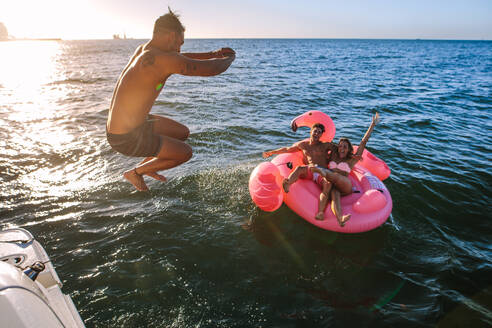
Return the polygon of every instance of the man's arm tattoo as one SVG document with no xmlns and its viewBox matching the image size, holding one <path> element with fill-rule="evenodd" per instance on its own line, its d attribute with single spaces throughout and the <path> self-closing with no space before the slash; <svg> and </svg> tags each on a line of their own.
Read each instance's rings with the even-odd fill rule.
<svg viewBox="0 0 492 328">
<path fill-rule="evenodd" d="M 196 68 L 196 64 L 187 63 L 186 62 L 185 67 L 182 68 L 181 73 L 182 74 L 190 74 L 196 71 L 197 67 Z"/>
</svg>

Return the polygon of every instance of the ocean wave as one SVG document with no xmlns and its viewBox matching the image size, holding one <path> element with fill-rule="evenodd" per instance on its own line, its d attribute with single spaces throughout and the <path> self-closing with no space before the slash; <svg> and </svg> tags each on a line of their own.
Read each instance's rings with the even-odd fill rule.
<svg viewBox="0 0 492 328">
<path fill-rule="evenodd" d="M 58 85 L 69 84 L 102 84 L 111 80 L 107 78 L 66 78 L 66 79 L 54 81 L 46 84 L 46 86 Z"/>
</svg>

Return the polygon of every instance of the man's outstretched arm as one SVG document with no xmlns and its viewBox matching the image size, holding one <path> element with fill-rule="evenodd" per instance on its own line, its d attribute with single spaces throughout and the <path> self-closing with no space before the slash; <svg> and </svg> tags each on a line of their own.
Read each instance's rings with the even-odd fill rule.
<svg viewBox="0 0 492 328">
<path fill-rule="evenodd" d="M 203 59 L 193 59 L 185 56 L 179 53 L 164 53 L 159 55 L 155 56 L 155 64 L 153 61 L 152 65 L 158 75 L 162 75 L 167 76 L 173 74 L 179 74 L 189 76 L 212 76 L 220 74 L 228 69 L 228 68 L 235 59 L 234 53 L 229 56 L 219 58 Z"/>
<path fill-rule="evenodd" d="M 222 58 L 227 57 L 231 55 L 235 55 L 235 53 L 233 49 L 229 48 L 222 48 L 220 49 L 215 51 L 200 53 L 182 53 L 180 54 L 184 56 L 192 59 L 205 60 L 205 59 Z"/>
<path fill-rule="evenodd" d="M 296 143 L 289 147 L 284 147 L 269 151 L 266 151 L 262 153 L 263 157 L 266 158 L 276 154 L 288 153 L 293 152 L 300 151 L 301 149 L 299 145 L 300 145 L 300 143 Z"/>
</svg>

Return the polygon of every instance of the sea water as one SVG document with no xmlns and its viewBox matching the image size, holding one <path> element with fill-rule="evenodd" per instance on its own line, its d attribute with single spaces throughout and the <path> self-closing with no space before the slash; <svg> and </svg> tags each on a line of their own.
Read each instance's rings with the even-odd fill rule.
<svg viewBox="0 0 492 328">
<path fill-rule="evenodd" d="M 188 143 L 194 148 L 191 161 L 163 173 L 170 179 L 167 183 L 147 180 L 151 192 L 140 193 L 122 179 L 122 172 L 135 166 L 140 160 L 123 156 L 110 149 L 105 137 L 105 125 L 112 92 L 120 72 L 142 40 L 113 40 L 44 42 L 26 41 L 0 42 L 0 228 L 22 227 L 30 230 L 45 247 L 87 327 L 448 327 L 454 325 L 476 327 L 492 325 L 492 233 L 490 212 L 492 141 L 492 41 L 358 40 L 219 40 L 186 40 L 182 52 L 203 52 L 231 46 L 238 54 L 228 71 L 216 77 L 189 77 L 171 76 L 151 111 L 186 124 L 192 130 Z M 329 113 L 337 127 L 336 138 L 347 136 L 357 145 L 378 110 L 381 118 L 366 148 L 387 162 L 393 173 L 385 182 L 395 203 L 389 221 L 374 231 L 351 235 L 321 230 L 307 223 L 284 205 L 273 214 L 257 210 L 249 197 L 248 178 L 254 167 L 263 161 L 261 153 L 308 137 L 308 129 L 289 130 L 290 119 L 311 109 Z"/>
</svg>

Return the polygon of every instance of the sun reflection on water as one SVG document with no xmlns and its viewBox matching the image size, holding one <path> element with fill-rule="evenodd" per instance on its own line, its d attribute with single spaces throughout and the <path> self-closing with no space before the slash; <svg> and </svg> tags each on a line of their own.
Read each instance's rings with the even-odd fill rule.
<svg viewBox="0 0 492 328">
<path fill-rule="evenodd" d="M 3 88 L 11 89 L 17 95 L 19 99 L 29 99 L 33 100 L 40 96 L 39 92 L 42 86 L 56 78 L 57 70 L 57 59 L 62 51 L 60 43 L 55 41 L 17 41 L 13 42 L 0 42 L 0 69 L 2 73 L 1 82 Z"/>
<path fill-rule="evenodd" d="M 51 92 L 47 92 L 47 87 L 51 82 L 61 78 L 63 70 L 59 68 L 58 60 L 62 53 L 62 47 L 59 42 L 51 41 L 14 41 L 10 42 L 0 42 L 0 100 L 3 105 L 1 111 L 8 113 L 8 119 L 17 122 L 28 122 L 53 117 L 53 113 L 57 108 L 56 104 L 58 99 L 57 95 Z"/>
<path fill-rule="evenodd" d="M 74 117 L 68 104 L 67 95 L 78 91 L 73 86 L 58 82 L 66 80 L 67 68 L 63 58 L 67 46 L 58 41 L 13 41 L 0 43 L 0 133 L 7 136 L 5 153 L 13 162 L 23 166 L 25 174 L 18 180 L 30 189 L 34 197 L 48 194 L 52 196 L 62 196 L 81 188 L 87 188 L 89 184 L 87 179 L 81 179 L 78 171 L 69 165 L 74 160 L 68 160 L 73 149 L 80 146 L 80 128 L 73 123 Z"/>
<path fill-rule="evenodd" d="M 56 148 L 71 141 L 74 137 L 66 133 L 62 127 L 56 125 L 54 119 L 61 115 L 60 95 L 47 88 L 51 82 L 58 80 L 63 71 L 59 68 L 58 61 L 62 52 L 62 48 L 60 42 L 42 41 L 17 41 L 0 43 L 0 69 L 2 73 L 0 79 L 1 88 L 0 93 L 0 102 L 8 105 L 2 109 L 8 114 L 5 118 L 12 123 L 19 123 L 23 133 L 10 133 L 11 142 L 22 145 L 24 150 L 42 144 L 49 145 Z"/>
</svg>

